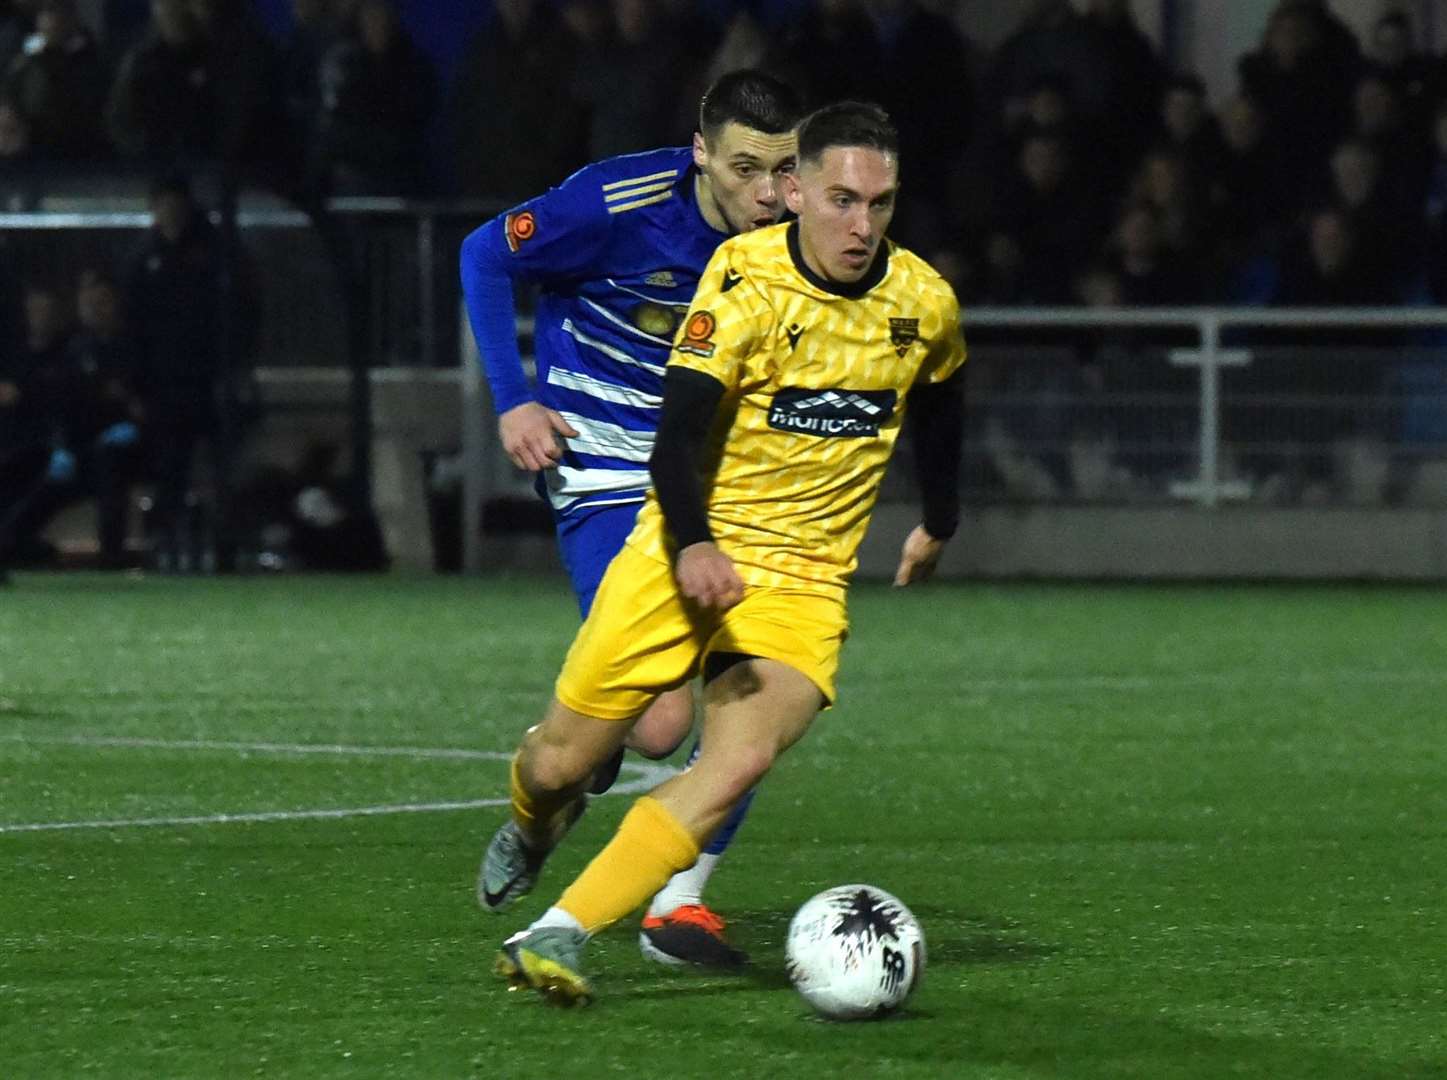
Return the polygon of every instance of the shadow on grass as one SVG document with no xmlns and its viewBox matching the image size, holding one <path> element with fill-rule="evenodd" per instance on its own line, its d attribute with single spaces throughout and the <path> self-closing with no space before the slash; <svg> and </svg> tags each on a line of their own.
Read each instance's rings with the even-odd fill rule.
<svg viewBox="0 0 1447 1080">
<path fill-rule="evenodd" d="M 1443 1075 L 1441 1068 L 1422 1061 L 1387 1061 L 1350 1051 L 1334 1052 L 1300 1038 L 1204 1031 L 1154 1013 L 1150 1002 L 1140 1001 L 1138 1011 L 1111 1010 L 1066 1002 L 977 1000 L 966 997 L 967 1019 L 951 1029 L 963 1035 L 950 1052 L 958 1066 L 1012 1066 L 1040 1076 L 1157 1079 L 1174 1077 L 1213 1078 L 1233 1076 L 1270 1077 L 1274 1080 L 1350 1077 L 1356 1080 L 1414 1080 Z M 895 1049 L 900 1056 L 912 1056 L 913 1043 Z"/>
<path fill-rule="evenodd" d="M 1358 1080 L 1425 1080 L 1447 1076 L 1441 1061 L 1378 1058 L 1365 1051 L 1331 1050 L 1303 1035 L 1251 1034 L 1194 1026 L 1148 999 L 1114 1008 L 1083 1001 L 986 998 L 969 990 L 968 969 L 973 966 L 1032 963 L 1067 950 L 1024 939 L 1018 924 L 998 917 L 934 911 L 921 919 L 934 928 L 930 941 L 930 968 L 921 995 L 899 1013 L 878 1024 L 842 1024 L 820 1019 L 799 1005 L 796 1019 L 779 1026 L 750 1027 L 751 1036 L 781 1058 L 833 1068 L 840 1058 L 866 1051 L 918 1075 L 969 1076 L 976 1070 L 1019 1070 L 1031 1076 L 1097 1080 L 1210 1080 L 1235 1076 L 1295 1080 L 1348 1077 Z M 602 996 L 620 1003 L 676 1000 L 690 1005 L 668 1016 L 672 1037 L 705 1039 L 714 1031 L 718 1013 L 707 1004 L 712 996 L 722 1004 L 740 995 L 790 991 L 782 960 L 782 945 L 791 913 L 765 910 L 739 913 L 737 942 L 753 951 L 754 962 L 735 974 L 658 970 L 617 950 L 607 959 L 616 965 L 614 978 L 599 979 Z M 931 984 L 957 982 L 964 976 L 962 987 L 930 993 Z M 909 1038 L 887 1038 L 891 1029 Z"/>
<path fill-rule="evenodd" d="M 1219 1080 L 1226 1077 L 1269 1077 L 1273 1080 L 1319 1080 L 1350 1077 L 1354 1080 L 1441 1080 L 1444 1062 L 1420 1059 L 1388 1060 L 1353 1051 L 1334 1052 L 1302 1037 L 1205 1031 L 1153 1013 L 1149 1001 L 1136 1010 L 1112 1010 L 1072 1002 L 980 999 L 966 994 L 956 1010 L 911 1007 L 876 1023 L 841 1023 L 822 1019 L 798 1004 L 789 1023 L 749 1028 L 756 1050 L 802 1066 L 817 1065 L 821 1075 L 864 1054 L 880 1069 L 887 1061 L 892 1075 L 967 1077 L 979 1071 L 1019 1070 L 1022 1075 L 1090 1080 Z M 759 990 L 761 982 L 751 976 L 730 984 L 670 981 L 668 985 L 610 989 L 618 1003 L 670 999 L 693 1004 L 669 1016 L 672 1037 L 705 1039 L 717 1032 L 717 1011 L 696 1012 L 709 996 Z"/>
<path fill-rule="evenodd" d="M 920 909 L 917 913 L 925 931 L 930 966 L 1014 963 L 1028 963 L 1053 956 L 1061 950 L 1056 946 L 1028 940 L 1023 934 L 1019 923 L 1006 917 L 983 914 L 966 915 L 941 909 Z M 793 911 L 757 910 L 740 913 L 736 921 L 738 944 L 752 951 L 767 955 L 770 949 L 782 950 Z"/>
<path fill-rule="evenodd" d="M 730 936 L 736 944 L 750 952 L 751 962 L 736 971 L 657 967 L 641 959 L 625 945 L 608 942 L 598 953 L 599 971 L 613 970 L 619 976 L 618 989 L 632 999 L 665 998 L 676 994 L 695 997 L 707 994 L 787 990 L 791 987 L 784 969 L 784 943 L 793 911 L 757 910 L 739 913 Z M 928 934 L 928 969 L 973 965 L 1024 964 L 1048 958 L 1058 952 L 1059 948 L 1023 939 L 1008 920 L 987 916 L 964 917 L 934 912 L 929 924 L 966 930 L 949 935 L 937 931 Z"/>
</svg>

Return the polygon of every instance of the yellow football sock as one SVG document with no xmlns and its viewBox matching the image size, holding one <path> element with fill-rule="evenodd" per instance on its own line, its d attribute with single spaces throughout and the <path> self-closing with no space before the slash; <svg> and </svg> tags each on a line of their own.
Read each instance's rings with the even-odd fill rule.
<svg viewBox="0 0 1447 1080">
<path fill-rule="evenodd" d="M 694 864 L 700 851 L 697 842 L 660 802 L 646 795 L 638 800 L 626 815 L 614 837 L 565 892 L 556 905 L 577 919 L 590 935 L 636 910 L 664 885 L 673 874 Z"/>
<path fill-rule="evenodd" d="M 512 815 L 516 823 L 529 843 L 547 849 L 554 845 L 563 813 L 578 796 L 574 793 L 548 794 L 537 796 L 530 795 L 522 785 L 519 772 L 519 756 L 515 755 L 511 763 L 510 776 L 510 794 Z"/>
</svg>

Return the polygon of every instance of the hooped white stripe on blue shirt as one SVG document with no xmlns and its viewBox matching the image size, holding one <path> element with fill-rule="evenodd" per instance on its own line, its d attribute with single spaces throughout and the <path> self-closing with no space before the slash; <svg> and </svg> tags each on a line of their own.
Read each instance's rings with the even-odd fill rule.
<svg viewBox="0 0 1447 1080">
<path fill-rule="evenodd" d="M 605 381 L 586 374 L 554 366 L 548 372 L 546 381 L 550 384 L 572 390 L 600 400 L 642 408 L 660 408 L 662 403 L 662 397 L 642 390 Z"/>
<path fill-rule="evenodd" d="M 568 448 L 574 452 L 632 462 L 648 462 L 656 437 L 655 432 L 633 430 L 570 412 L 559 413 L 579 434 L 567 438 Z"/>
<path fill-rule="evenodd" d="M 582 297 L 582 302 L 599 313 L 605 318 L 633 335 L 658 345 L 671 349 L 672 341 L 645 332 L 622 319 L 607 309 L 586 297 Z"/>
<path fill-rule="evenodd" d="M 649 302 L 668 307 L 681 311 L 686 311 L 689 305 L 687 301 L 681 301 L 655 297 L 621 284 L 611 278 L 606 278 L 607 284 L 620 291 Z"/>
<path fill-rule="evenodd" d="M 588 496 L 608 492 L 644 492 L 651 486 L 651 475 L 645 470 L 561 467 L 548 473 L 548 498 L 553 506 L 562 512 Z"/>
<path fill-rule="evenodd" d="M 664 366 L 647 362 L 579 330 L 570 318 L 565 318 L 562 324 L 562 329 L 581 344 L 597 350 L 615 361 L 639 367 L 662 376 L 665 370 Z"/>
</svg>

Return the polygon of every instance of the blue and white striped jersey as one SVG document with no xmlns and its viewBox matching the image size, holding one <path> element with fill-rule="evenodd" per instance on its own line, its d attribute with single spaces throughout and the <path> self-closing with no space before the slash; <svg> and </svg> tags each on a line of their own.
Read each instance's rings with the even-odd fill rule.
<svg viewBox="0 0 1447 1080">
<path fill-rule="evenodd" d="M 647 466 L 659 417 L 663 373 L 675 333 L 710 256 L 727 235 L 709 226 L 696 205 L 691 149 L 683 147 L 626 155 L 586 166 L 557 187 L 489 221 L 464 240 L 461 263 L 464 296 L 498 414 L 533 399 L 561 413 L 579 434 L 569 440 L 559 468 L 545 472 L 548 496 L 556 512 L 569 515 L 591 507 L 641 501 L 650 483 Z M 517 347 L 512 281 L 535 281 L 540 287 L 534 335 L 536 385 L 528 384 Z"/>
</svg>

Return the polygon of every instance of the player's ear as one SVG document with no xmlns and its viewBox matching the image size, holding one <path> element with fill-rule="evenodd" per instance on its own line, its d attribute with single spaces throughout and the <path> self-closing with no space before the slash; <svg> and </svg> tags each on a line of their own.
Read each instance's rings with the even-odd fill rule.
<svg viewBox="0 0 1447 1080">
<path fill-rule="evenodd" d="M 705 167 L 707 162 L 707 150 L 703 134 L 695 130 L 692 139 L 692 156 L 694 165 L 701 169 Z"/>
<path fill-rule="evenodd" d="M 782 187 L 786 205 L 789 211 L 795 214 L 799 214 L 802 206 L 802 197 L 797 166 L 793 171 L 786 173 L 782 177 Z"/>
</svg>

